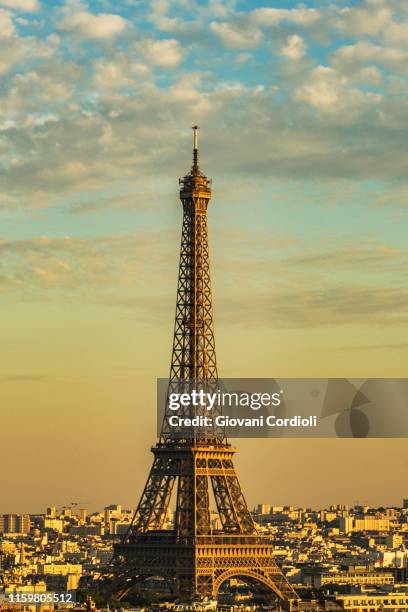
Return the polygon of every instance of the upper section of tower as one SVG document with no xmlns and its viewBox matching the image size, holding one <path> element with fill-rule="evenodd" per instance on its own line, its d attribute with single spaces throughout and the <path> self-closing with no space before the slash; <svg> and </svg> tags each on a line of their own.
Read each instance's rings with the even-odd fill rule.
<svg viewBox="0 0 408 612">
<path fill-rule="evenodd" d="M 193 146 L 193 162 L 192 167 L 189 173 L 179 180 L 180 186 L 180 197 L 183 201 L 192 198 L 198 198 L 208 200 L 211 198 L 211 180 L 209 179 L 200 171 L 198 159 L 198 134 L 199 126 L 193 126 L 194 135 Z"/>
</svg>

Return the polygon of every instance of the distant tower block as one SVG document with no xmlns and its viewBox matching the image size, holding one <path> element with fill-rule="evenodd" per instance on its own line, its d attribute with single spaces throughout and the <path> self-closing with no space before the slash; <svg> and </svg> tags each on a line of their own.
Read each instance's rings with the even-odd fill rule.
<svg viewBox="0 0 408 612">
<path fill-rule="evenodd" d="M 186 600 L 205 596 L 216 597 L 221 584 L 233 577 L 241 578 L 269 596 L 281 600 L 298 600 L 296 594 L 274 561 L 272 541 L 259 532 L 248 509 L 233 463 L 234 451 L 222 432 L 211 428 L 196 429 L 190 437 L 175 436 L 168 422 L 170 411 L 167 405 L 161 435 L 153 449 L 153 465 L 130 528 L 122 542 L 114 546 L 117 581 L 127 585 L 117 592 L 122 597 L 129 585 L 152 576 L 162 576 L 172 585 L 175 593 Z M 180 390 L 181 381 L 194 381 L 195 388 L 217 389 L 218 377 L 215 346 L 207 222 L 207 210 L 211 196 L 211 182 L 198 168 L 198 126 L 194 126 L 193 164 L 190 172 L 180 180 L 180 196 L 183 207 L 183 218 L 174 337 L 170 372 L 169 393 L 174 389 Z M 164 529 L 172 491 L 176 492 L 175 518 L 169 529 Z M 211 490 L 220 521 L 214 521 L 210 506 Z M 191 407 L 186 407 L 186 413 L 191 414 Z"/>
<path fill-rule="evenodd" d="M 20 543 L 19 558 L 19 562 L 21 565 L 25 564 L 26 560 L 26 557 L 24 543 L 22 542 Z"/>
</svg>

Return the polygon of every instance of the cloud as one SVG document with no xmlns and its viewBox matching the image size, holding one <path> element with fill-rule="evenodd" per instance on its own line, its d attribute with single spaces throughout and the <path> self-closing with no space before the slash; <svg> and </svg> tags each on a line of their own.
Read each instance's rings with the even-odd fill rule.
<svg viewBox="0 0 408 612">
<path fill-rule="evenodd" d="M 235 0 L 209 0 L 208 5 L 208 11 L 211 16 L 218 17 L 227 17 L 231 13 L 233 13 L 235 6 Z"/>
<path fill-rule="evenodd" d="M 293 256 L 289 259 L 289 263 L 298 266 L 303 266 L 321 270 L 327 270 L 331 273 L 346 269 L 349 274 L 355 273 L 356 271 L 368 273 L 369 271 L 377 273 L 395 271 L 402 271 L 407 268 L 408 258 L 408 254 L 400 249 L 386 245 L 381 244 L 373 246 L 352 246 L 342 249 L 323 251 L 322 249 L 309 251 L 308 250 L 300 255 Z"/>
<path fill-rule="evenodd" d="M 395 209 L 403 209 L 408 208 L 408 185 L 403 181 L 401 181 L 396 184 L 389 184 L 386 189 L 381 190 L 381 192 L 374 195 L 372 201 L 372 207 L 385 207 Z"/>
<path fill-rule="evenodd" d="M 44 40 L 39 36 L 26 36 L 23 27 L 0 43 L 0 73 L 9 74 L 0 93 L 0 201 L 3 208 L 59 206 L 63 199 L 69 207 L 80 207 L 82 194 L 88 192 L 87 203 L 96 194 L 114 195 L 116 185 L 123 184 L 126 193 L 138 186 L 139 176 L 151 177 L 159 169 L 166 184 L 180 172 L 180 154 L 190 147 L 183 126 L 202 122 L 209 159 L 232 177 L 305 177 L 316 179 L 347 177 L 351 179 L 378 178 L 389 181 L 404 174 L 408 161 L 405 142 L 408 114 L 405 49 L 385 45 L 382 41 L 352 40 L 346 46 L 333 25 L 340 8 L 327 3 L 318 9 L 265 9 L 266 13 L 234 8 L 231 1 L 196 10 L 188 2 L 183 13 L 183 24 L 190 24 L 190 34 L 178 32 L 165 39 L 146 21 L 151 7 L 133 17 L 137 39 L 123 36 L 118 44 L 100 45 L 97 56 L 88 45 L 64 39 L 54 33 Z M 79 14 L 94 17 L 86 5 L 76 0 L 68 0 L 63 9 L 57 8 L 49 15 L 49 26 Z M 178 16 L 174 2 L 156 3 L 156 14 Z M 333 24 L 325 28 L 329 47 L 318 47 L 316 35 L 324 24 Z M 300 66 L 296 64 L 305 51 L 305 39 L 311 51 Z M 316 50 L 323 57 L 321 66 L 315 66 Z M 273 38 L 264 28 L 277 24 Z M 281 62 L 281 53 L 292 61 Z M 301 33 L 308 23 L 305 38 Z"/>
<path fill-rule="evenodd" d="M 308 26 L 318 21 L 321 17 L 321 13 L 319 10 L 312 8 L 303 8 L 285 9 L 271 8 L 262 8 L 254 9 L 250 15 L 253 22 L 261 26 L 275 26 L 279 25 L 283 22 L 292 23 L 301 26 Z"/>
<path fill-rule="evenodd" d="M 9 11 L 0 8 L 0 42 L 2 38 L 7 39 L 14 35 L 15 30 L 11 14 Z"/>
<path fill-rule="evenodd" d="M 248 243 L 244 246 L 240 234 L 234 235 L 231 230 L 215 237 L 217 263 L 215 280 L 217 286 L 229 285 L 228 292 L 224 292 L 218 311 L 224 322 L 242 324 L 249 312 L 254 324 L 264 326 L 302 328 L 326 326 L 356 325 L 365 326 L 374 322 L 396 324 L 408 321 L 408 293 L 403 277 L 408 261 L 408 249 L 386 244 L 354 240 L 346 241 L 336 233 L 321 238 L 318 245 L 313 246 L 310 237 L 294 240 L 283 239 L 275 244 L 270 235 L 260 229 L 253 233 L 248 228 Z M 242 286 L 248 290 L 243 295 Z"/>
<path fill-rule="evenodd" d="M 150 39 L 146 39 L 137 44 L 137 48 L 145 58 L 146 62 L 150 63 L 151 65 L 166 68 L 174 68 L 179 65 L 185 55 L 185 51 L 177 40 L 173 39 L 158 40 Z"/>
<path fill-rule="evenodd" d="M 402 49 L 377 45 L 373 43 L 365 41 L 360 41 L 354 44 L 341 47 L 333 54 L 333 61 L 338 64 L 349 65 L 354 65 L 362 63 L 373 63 L 383 65 L 395 69 L 404 68 L 404 72 L 407 72 L 408 52 Z"/>
<path fill-rule="evenodd" d="M 341 8 L 334 12 L 331 24 L 341 32 L 346 35 L 359 36 L 369 35 L 370 36 L 377 36 L 385 30 L 392 18 L 392 10 L 388 8 L 382 8 L 376 3 L 370 3 L 368 0 L 366 8 L 357 6 Z"/>
<path fill-rule="evenodd" d="M 96 60 L 93 65 L 94 74 L 93 81 L 93 85 L 96 91 L 105 90 L 114 90 L 133 87 L 136 85 L 135 78 L 137 75 L 139 87 L 144 79 L 148 79 L 150 75 L 149 69 L 145 64 L 139 63 L 131 64 L 126 55 L 119 54 L 111 59 L 102 58 Z"/>
<path fill-rule="evenodd" d="M 384 350 L 404 350 L 408 349 L 408 343 L 401 342 L 401 343 L 378 344 L 374 344 L 349 346 L 345 346 L 339 347 L 333 350 L 340 351 L 344 351 L 348 352 L 353 351 L 374 351 L 372 350 L 384 352 Z"/>
<path fill-rule="evenodd" d="M 212 22 L 210 25 L 211 30 L 220 38 L 225 47 L 233 49 L 248 49 L 256 47 L 260 44 L 262 36 L 261 31 L 257 28 L 253 27 L 247 27 L 247 25 L 240 26 L 235 24 L 224 22 Z"/>
<path fill-rule="evenodd" d="M 387 43 L 395 45 L 401 45 L 405 47 L 408 46 L 408 21 L 398 22 L 392 21 L 394 22 L 390 23 L 385 32 L 385 39 Z"/>
<path fill-rule="evenodd" d="M 96 40 L 109 40 L 120 34 L 126 28 L 127 22 L 123 17 L 117 14 L 102 13 L 98 14 L 91 13 L 86 10 L 78 10 L 66 15 L 64 19 L 60 22 L 59 27 L 64 31 L 68 31 L 83 37 Z"/>
<path fill-rule="evenodd" d="M 244 233 L 249 242 L 243 247 L 242 233 L 234 229 L 214 236 L 217 249 L 216 284 L 228 285 L 228 292 L 224 292 L 218 309 L 221 319 L 231 324 L 247 321 L 255 325 L 271 324 L 275 327 L 294 328 L 346 325 L 398 324 L 408 322 L 408 293 L 404 285 L 384 274 L 381 281 L 377 273 L 406 268 L 406 252 L 383 245 L 304 253 L 304 245 L 282 238 L 271 241 L 270 233 L 260 231 Z M 136 312 L 144 320 L 159 320 L 172 304 L 174 297 L 174 279 L 168 277 L 169 261 L 176 268 L 178 235 L 173 231 L 143 230 L 139 232 L 86 238 L 45 236 L 27 240 L 0 240 L 1 261 L 9 268 L 9 278 L 2 291 L 17 291 L 27 300 L 50 299 L 89 300 L 126 311 Z M 365 273 L 364 279 L 352 277 L 349 272 Z M 343 282 L 337 272 L 342 269 L 348 271 Z M 225 250 L 226 239 L 231 248 Z M 291 254 L 295 247 L 299 255 Z M 271 286 L 271 273 L 275 281 Z M 248 290 L 242 293 L 243 284 Z"/>
<path fill-rule="evenodd" d="M 183 39 L 193 43 L 205 38 L 205 33 L 208 27 L 208 22 L 214 19 L 226 19 L 235 17 L 235 0 L 210 0 L 206 3 L 186 2 L 182 10 L 177 10 L 177 3 L 166 0 L 152 0 L 149 4 L 150 9 L 147 13 L 147 18 L 154 26 L 158 31 L 167 32 L 181 35 Z"/>
<path fill-rule="evenodd" d="M 350 85 L 348 78 L 344 75 L 340 74 L 335 68 L 326 66 L 317 66 L 307 77 L 304 84 L 299 87 L 295 92 L 295 98 L 299 101 L 304 101 L 324 113 L 347 113 L 346 120 L 349 120 L 353 115 L 360 114 L 367 106 L 378 103 L 382 99 L 382 95 L 369 92 L 364 92 L 357 88 Z"/>
<path fill-rule="evenodd" d="M 132 69 L 121 72 L 120 55 L 115 54 L 112 59 L 118 80 L 134 79 L 132 95 L 98 79 L 99 90 L 92 84 L 93 97 L 87 97 L 90 77 L 85 78 L 82 67 L 47 63 L 40 78 L 31 81 L 37 83 L 34 96 L 28 94 L 31 76 L 19 77 L 10 81 L 12 86 L 0 103 L 2 111 L 1 152 L 8 163 L 0 167 L 0 200 L 13 202 L 15 206 L 41 207 L 58 205 L 63 197 L 67 207 L 77 204 L 81 194 L 88 193 L 88 198 L 112 195 L 119 184 L 128 192 L 140 192 L 139 177 L 145 177 L 144 190 L 159 170 L 166 194 L 174 193 L 169 186 L 185 167 L 180 168 L 180 157 L 190 150 L 189 132 L 180 127 L 200 122 L 203 127 L 205 154 L 215 168 L 221 167 L 230 177 L 260 177 L 270 182 L 270 177 L 304 177 L 316 179 L 333 177 L 389 179 L 404 175 L 407 161 L 402 104 L 398 104 L 400 115 L 384 101 L 371 101 L 367 92 L 356 92 L 347 78 L 335 71 L 326 87 L 334 99 L 322 102 L 317 76 L 303 71 L 300 87 L 313 87 L 294 94 L 300 97 L 283 104 L 271 91 L 260 86 L 246 87 L 240 82 L 211 82 L 199 71 L 184 74 L 159 87 L 145 71 L 138 75 Z M 68 97 L 53 100 L 52 90 L 59 87 L 58 78 L 63 73 Z M 378 105 L 381 109 L 381 118 L 376 114 Z M 102 75 L 104 63 L 98 60 Z M 310 114 L 310 106 L 319 112 Z"/>
<path fill-rule="evenodd" d="M 347 83 L 346 78 L 339 75 L 333 68 L 325 66 L 319 66 L 313 70 L 305 84 L 298 88 L 295 95 L 297 100 L 304 101 L 320 110 L 328 112 L 335 111 L 341 103 L 346 89 Z"/>
<path fill-rule="evenodd" d="M 9 8 L 24 12 L 33 12 L 38 10 L 40 6 L 38 0 L 1 0 L 0 5 L 5 6 Z"/>
<path fill-rule="evenodd" d="M 4 35 L 7 31 L 6 27 L 3 31 L 3 38 L 0 34 L 0 75 L 4 75 L 10 72 L 19 64 L 24 63 L 27 71 L 31 62 L 39 62 L 51 59 L 55 53 L 59 45 L 59 37 L 55 34 L 51 34 L 42 41 L 32 36 L 18 36 L 12 31 L 10 36 L 6 37 Z M 3 100 L 5 95 L 7 96 L 7 87 L 3 91 Z M 1 28 L 2 15 L 0 11 L 0 26 Z M 61 78 L 63 73 L 59 73 Z M 1 104 L 1 96 L 0 98 L 0 106 Z"/>
<path fill-rule="evenodd" d="M 306 45 L 302 37 L 296 34 L 295 34 L 288 37 L 286 43 L 281 50 L 281 54 L 291 60 L 296 61 L 304 57 L 306 50 Z"/>
<path fill-rule="evenodd" d="M 381 85 L 383 76 L 381 71 L 375 66 L 364 66 L 355 71 L 354 76 L 355 80 L 360 83 L 370 85 L 374 87 L 380 87 Z"/>
<path fill-rule="evenodd" d="M 17 382 L 18 384 L 22 383 L 45 382 L 53 381 L 57 378 L 52 375 L 42 375 L 20 374 L 16 374 L 12 375 L 0 375 L 0 382 L 13 382 L 11 383 Z"/>
<path fill-rule="evenodd" d="M 389 287 L 378 284 L 374 286 L 352 283 L 322 282 L 319 287 L 306 286 L 299 278 L 298 287 L 273 287 L 273 291 L 268 291 L 261 286 L 256 293 L 252 292 L 240 297 L 234 301 L 229 297 L 224 299 L 220 308 L 221 316 L 226 316 L 229 322 L 240 324 L 250 316 L 248 320 L 254 325 L 271 325 L 275 328 L 312 328 L 350 325 L 369 326 L 374 324 L 389 325 L 399 325 L 408 323 L 408 291 L 403 287 Z"/>
<path fill-rule="evenodd" d="M 0 240 L 0 250 L 3 264 L 7 266 L 9 274 L 2 291 L 18 291 L 28 299 L 43 299 L 45 293 L 58 299 L 63 295 L 69 295 L 70 300 L 82 299 L 82 291 L 87 289 L 94 292 L 94 297 L 102 300 L 120 288 L 125 292 L 129 290 L 134 296 L 144 292 L 144 287 L 151 285 L 153 294 L 159 287 L 159 294 L 165 285 L 164 281 L 159 282 L 160 275 L 165 273 L 168 266 L 170 242 L 176 243 L 176 238 L 173 233 L 150 231 L 139 233 L 103 236 L 99 238 L 56 237 L 44 236 L 26 240 Z M 161 244 L 160 250 L 152 253 L 152 244 Z"/>
<path fill-rule="evenodd" d="M 9 92 L 8 98 L 0 101 L 0 108 L 7 112 L 12 112 L 17 113 L 20 109 L 26 112 L 30 110 L 34 111 L 42 109 L 41 115 L 51 117 L 50 113 L 46 113 L 46 105 L 51 102 L 56 103 L 66 101 L 70 98 L 71 92 L 69 81 L 65 81 L 62 75 L 58 76 L 51 73 L 49 74 L 45 73 L 39 69 L 39 71 L 32 70 L 28 71 L 24 74 L 17 74 L 12 81 L 13 85 Z M 24 118 L 28 126 L 34 117 L 28 115 Z M 67 74 L 69 71 L 69 67 L 67 67 Z"/>
<path fill-rule="evenodd" d="M 373 324 L 373 322 L 384 323 L 402 323 L 408 321 L 408 292 L 403 288 L 392 288 L 381 286 L 372 286 L 357 284 L 346 284 L 338 286 L 333 285 L 324 286 L 320 289 L 304 290 L 303 294 L 296 292 L 288 293 L 285 299 L 280 298 L 279 302 L 282 308 L 286 302 L 289 311 L 286 315 L 281 309 L 282 320 L 294 324 L 319 326 L 324 325 L 359 323 Z"/>
<path fill-rule="evenodd" d="M 168 0 L 152 0 L 150 4 L 150 11 L 148 16 L 149 20 L 153 23 L 158 30 L 163 31 L 169 32 L 176 31 L 182 26 L 182 20 L 177 17 L 169 17 L 167 13 L 170 7 L 170 4 Z"/>
<path fill-rule="evenodd" d="M 250 53 L 244 52 L 242 53 L 240 53 L 237 55 L 235 60 L 237 64 L 243 64 L 248 61 L 253 57 Z"/>
</svg>

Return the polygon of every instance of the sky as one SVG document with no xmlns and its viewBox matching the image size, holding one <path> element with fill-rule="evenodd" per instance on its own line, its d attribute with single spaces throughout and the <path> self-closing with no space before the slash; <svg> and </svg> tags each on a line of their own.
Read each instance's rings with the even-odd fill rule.
<svg viewBox="0 0 408 612">
<path fill-rule="evenodd" d="M 182 211 L 178 196 L 178 179 L 190 169 L 193 124 L 200 124 L 200 167 L 214 181 L 209 216 L 219 374 L 228 377 L 405 377 L 408 352 L 407 232 L 408 6 L 405 0 L 314 1 L 154 0 L 92 1 L 0 0 L 0 392 L 2 451 L 1 512 L 40 512 L 48 505 L 65 505 L 75 501 L 92 508 L 116 502 L 134 508 L 151 463 L 150 447 L 155 441 L 155 378 L 167 376 L 171 349 Z M 405 440 L 238 440 L 237 465 L 249 502 L 322 506 L 335 503 L 399 504 L 408 493 L 403 484 L 408 466 Z"/>
</svg>

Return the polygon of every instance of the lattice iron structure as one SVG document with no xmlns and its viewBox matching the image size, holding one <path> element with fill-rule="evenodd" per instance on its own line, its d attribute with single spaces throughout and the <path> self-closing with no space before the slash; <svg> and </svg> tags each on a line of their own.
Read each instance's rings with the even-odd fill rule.
<svg viewBox="0 0 408 612">
<path fill-rule="evenodd" d="M 216 597 L 221 583 L 233 577 L 240 577 L 271 596 L 284 600 L 298 600 L 297 595 L 272 558 L 273 544 L 269 538 L 260 534 L 248 509 L 233 463 L 234 450 L 225 438 L 223 431 L 197 427 L 189 437 L 174 436 L 168 421 L 169 409 L 167 404 L 160 439 L 152 449 L 154 461 L 132 523 L 122 542 L 114 546 L 116 575 L 124 585 L 153 576 L 160 576 L 168 581 L 173 591 L 181 597 L 190 600 L 203 596 Z M 183 221 L 173 347 L 170 373 L 169 392 L 180 392 L 180 385 L 211 390 L 218 389 L 218 379 L 214 333 L 207 223 L 207 210 L 211 195 L 211 181 L 200 171 L 198 161 L 198 127 L 194 126 L 193 168 L 180 182 L 180 196 L 183 206 Z M 170 529 L 163 529 L 173 490 L 177 493 L 174 526 Z M 211 494 L 222 526 L 217 529 L 211 519 L 210 506 Z M 183 409 L 186 416 L 196 415 L 201 408 L 189 406 Z"/>
</svg>

